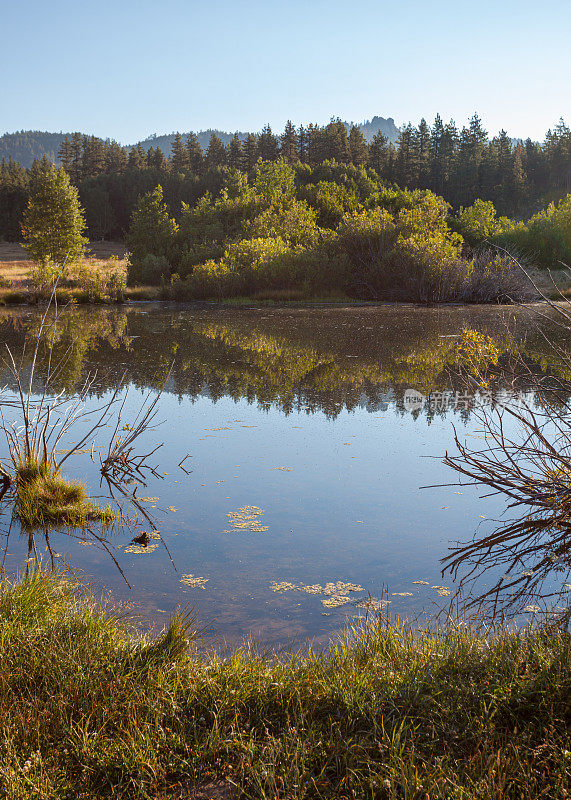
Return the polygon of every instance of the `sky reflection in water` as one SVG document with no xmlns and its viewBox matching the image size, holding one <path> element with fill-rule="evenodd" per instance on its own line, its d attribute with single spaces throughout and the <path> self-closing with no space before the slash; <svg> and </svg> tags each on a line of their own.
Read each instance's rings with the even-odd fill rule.
<svg viewBox="0 0 571 800">
<path fill-rule="evenodd" d="M 440 560 L 453 542 L 467 539 L 503 512 L 502 498 L 480 499 L 474 487 L 418 488 L 456 480 L 440 459 L 453 445 L 452 422 L 460 433 L 472 433 L 475 423 L 468 408 L 407 412 L 404 403 L 405 390 L 460 391 L 446 367 L 446 345 L 467 326 L 492 334 L 505 359 L 509 357 L 508 325 L 518 336 L 530 327 L 524 312 L 503 308 L 387 308 L 292 310 L 214 310 L 136 306 L 127 310 L 79 309 L 68 313 L 55 349 L 71 352 L 60 385 L 71 392 L 86 369 L 98 369 L 97 388 L 104 398 L 127 369 L 130 407 L 135 411 L 148 388 L 159 386 L 173 358 L 175 367 L 159 406 L 160 429 L 148 434 L 148 442 L 164 441 L 159 460 L 165 480 L 152 479 L 140 495 L 160 500 L 147 502 L 170 554 L 161 546 L 139 553 L 125 552 L 132 535 L 124 530 L 110 534 L 111 549 L 131 587 L 127 586 L 107 552 L 96 543 L 86 545 L 64 532 L 51 532 L 50 543 L 60 562 L 75 566 L 98 588 L 110 589 L 116 598 L 133 601 L 141 614 L 160 624 L 179 604 L 194 604 L 211 640 L 235 643 L 247 635 L 272 646 L 329 637 L 357 613 L 364 613 L 355 603 L 368 597 L 389 599 L 391 613 L 409 615 L 435 611 L 449 603 L 433 586 L 455 587 L 449 576 L 442 578 Z M 351 602 L 336 609 L 322 605 L 326 595 L 298 591 L 272 592 L 271 582 L 313 585 L 336 581 L 353 582 L 366 591 L 350 593 Z M 20 351 L 27 331 L 31 337 L 38 318 L 27 310 L 0 317 L 3 340 Z M 28 552 L 28 538 L 13 531 L 7 546 L 6 570 L 23 569 Z M 76 456 L 68 470 L 98 493 L 98 472 L 87 456 Z M 253 527 L 232 524 L 251 513 L 244 507 L 256 507 Z M 207 579 L 203 588 L 180 582 L 185 574 Z M 539 337 L 526 345 L 538 359 Z M 187 452 L 188 475 L 176 465 Z M 35 539 L 39 553 L 47 546 L 40 536 Z"/>
</svg>

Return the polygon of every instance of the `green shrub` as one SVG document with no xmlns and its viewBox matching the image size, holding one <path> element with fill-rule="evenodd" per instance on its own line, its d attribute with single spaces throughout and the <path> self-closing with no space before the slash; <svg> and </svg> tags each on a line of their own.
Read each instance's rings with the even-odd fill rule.
<svg viewBox="0 0 571 800">
<path fill-rule="evenodd" d="M 509 246 L 537 266 L 556 269 L 560 268 L 561 264 L 571 265 L 571 194 L 568 195 L 558 203 L 550 203 L 548 207 L 531 218 L 526 225 L 521 224 L 508 231 L 496 237 L 495 241 L 501 244 Z"/>
<path fill-rule="evenodd" d="M 359 206 L 359 200 L 356 195 L 344 186 L 333 182 L 321 181 L 316 184 L 308 184 L 302 191 L 302 195 L 307 201 L 318 213 L 318 222 L 321 227 L 334 228 L 338 225 L 345 213 L 356 211 Z"/>
<path fill-rule="evenodd" d="M 138 201 L 131 219 L 131 224 L 127 238 L 127 246 L 129 250 L 128 269 L 128 283 L 132 284 L 143 281 L 142 269 L 144 259 L 149 255 L 165 259 L 170 263 L 174 260 L 176 251 L 176 234 L 178 230 L 178 226 L 174 219 L 170 218 L 167 207 L 163 200 L 163 193 L 162 188 L 159 184 L 154 190 L 143 195 Z"/>
<path fill-rule="evenodd" d="M 470 264 L 461 258 L 462 238 L 450 230 L 446 222 L 448 207 L 443 200 L 430 193 L 425 193 L 417 204 L 394 215 L 383 209 L 355 213 L 344 217 L 338 229 L 340 250 L 348 260 L 347 290 L 361 297 L 399 297 L 426 302 L 449 300 L 457 297 L 470 272 Z"/>
<path fill-rule="evenodd" d="M 502 237 L 506 238 L 512 235 L 518 228 L 518 223 L 504 216 L 498 218 L 493 202 L 476 199 L 472 205 L 465 208 L 461 207 L 458 216 L 454 221 L 457 229 L 468 244 L 472 247 L 480 247 L 486 242 L 493 241 L 499 241 Z"/>
<path fill-rule="evenodd" d="M 461 207 L 458 217 L 458 224 L 459 230 L 464 239 L 472 246 L 477 245 L 481 243 L 498 232 L 499 227 L 497 217 L 496 210 L 492 201 L 484 201 L 480 199 L 476 199 L 472 205 L 466 208 Z"/>
<path fill-rule="evenodd" d="M 140 279 L 143 284 L 157 285 L 165 278 L 170 275 L 170 265 L 166 257 L 154 255 L 149 253 L 142 260 L 140 266 Z"/>
<path fill-rule="evenodd" d="M 318 235 L 318 229 L 316 221 L 317 212 L 304 201 L 293 200 L 288 202 L 279 202 L 269 207 L 244 226 L 245 235 L 249 238 L 254 239 L 266 238 L 271 239 L 280 239 L 292 246 L 307 246 L 314 242 Z"/>
<path fill-rule="evenodd" d="M 32 287 L 34 292 L 42 297 L 50 295 L 53 289 L 55 281 L 60 273 L 61 266 L 48 257 L 39 261 L 34 262 L 29 272 Z"/>
<path fill-rule="evenodd" d="M 127 281 L 127 276 L 125 271 L 119 268 L 109 273 L 107 283 L 106 291 L 110 299 L 115 302 L 123 302 L 125 298 L 125 293 Z"/>
</svg>

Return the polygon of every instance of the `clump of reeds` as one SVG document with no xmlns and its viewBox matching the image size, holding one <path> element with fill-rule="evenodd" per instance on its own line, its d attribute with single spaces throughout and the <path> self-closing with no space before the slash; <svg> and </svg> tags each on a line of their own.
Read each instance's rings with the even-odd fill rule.
<svg viewBox="0 0 571 800">
<path fill-rule="evenodd" d="M 202 782 L 214 782 L 224 798 L 417 798 L 474 800 L 478 798 L 565 798 L 569 786 L 571 647 L 568 634 L 559 628 L 517 631 L 504 629 L 485 637 L 480 625 L 454 623 L 419 631 L 379 618 L 364 620 L 326 651 L 277 656 L 243 647 L 224 658 L 188 647 L 195 634 L 191 621 L 179 617 L 155 640 L 128 633 L 119 612 L 91 601 L 82 588 L 58 574 L 32 572 L 28 578 L 0 583 L 0 793 L 9 798 L 199 797 Z"/>
<path fill-rule="evenodd" d="M 56 360 L 54 354 L 57 327 L 62 313 L 57 304 L 57 280 L 55 280 L 47 307 L 40 320 L 28 373 L 25 380 L 22 362 L 19 366 L 8 347 L 6 366 L 16 388 L 15 398 L 4 402 L 4 411 L 0 406 L 0 431 L 5 435 L 10 465 L 0 465 L 0 500 L 10 489 L 20 521 L 29 527 L 52 525 L 83 526 L 94 521 L 109 523 L 116 517 L 110 507 L 100 508 L 88 495 L 84 484 L 65 478 L 61 469 L 64 462 L 72 456 L 88 450 L 94 462 L 94 440 L 106 426 L 114 428 L 105 458 L 100 457 L 100 471 L 122 518 L 121 501 L 128 501 L 148 520 L 148 514 L 136 498 L 136 485 L 145 485 L 145 474 L 159 475 L 148 460 L 161 445 L 145 453 L 137 453 L 136 442 L 152 425 L 160 393 L 148 404 L 144 402 L 132 425 L 121 426 L 126 397 L 118 406 L 122 380 L 110 399 L 101 406 L 86 410 L 85 405 L 94 385 L 95 375 L 87 375 L 79 391 L 71 397 L 54 388 L 69 353 Z M 47 365 L 41 381 L 41 391 L 35 392 L 36 369 L 41 345 L 47 349 Z M 87 430 L 67 448 L 60 447 L 77 423 L 87 423 Z M 8 408 L 16 409 L 16 419 L 8 422 Z"/>
<path fill-rule="evenodd" d="M 37 454 L 29 453 L 27 459 L 16 462 L 14 485 L 17 516 L 26 527 L 42 527 L 61 524 L 71 526 L 85 526 L 89 523 L 98 520 L 108 524 L 115 520 L 115 514 L 109 507 L 104 509 L 98 506 L 88 495 L 85 487 L 82 483 L 64 478 L 48 459 L 38 458 Z"/>
</svg>

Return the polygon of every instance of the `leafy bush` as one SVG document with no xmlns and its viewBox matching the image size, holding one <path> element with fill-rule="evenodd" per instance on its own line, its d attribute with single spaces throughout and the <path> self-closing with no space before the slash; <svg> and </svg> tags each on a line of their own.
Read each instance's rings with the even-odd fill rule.
<svg viewBox="0 0 571 800">
<path fill-rule="evenodd" d="M 302 245 L 307 246 L 314 242 L 318 235 L 318 228 L 316 222 L 317 212 L 304 201 L 293 201 L 287 202 L 280 202 L 272 205 L 244 226 L 245 234 L 253 239 L 265 238 L 272 239 L 281 239 L 292 246 Z"/>
<path fill-rule="evenodd" d="M 571 194 L 568 195 L 558 203 L 550 203 L 548 207 L 531 218 L 526 225 L 521 224 L 494 239 L 499 243 L 510 246 L 537 266 L 558 269 L 562 264 L 571 265 Z"/>
<path fill-rule="evenodd" d="M 321 181 L 316 184 L 308 184 L 302 191 L 302 195 L 317 212 L 319 225 L 323 227 L 334 228 L 338 225 L 345 213 L 356 211 L 359 206 L 359 200 L 355 194 L 342 185 L 326 181 Z"/>
<path fill-rule="evenodd" d="M 479 247 L 485 242 L 493 239 L 497 240 L 510 235 L 516 230 L 518 224 L 506 217 L 498 217 L 493 202 L 477 199 L 471 206 L 461 209 L 455 221 L 457 229 L 468 244 L 473 247 Z"/>
<path fill-rule="evenodd" d="M 149 253 L 142 260 L 140 266 L 140 278 L 143 284 L 158 285 L 162 280 L 170 275 L 170 265 L 165 256 L 160 256 Z"/>
<path fill-rule="evenodd" d="M 126 283 L 126 272 L 120 267 L 110 270 L 102 270 L 91 262 L 83 262 L 74 272 L 69 274 L 69 283 L 84 294 L 84 298 L 90 302 L 105 302 L 109 301 L 122 302 L 124 298 Z"/>
<path fill-rule="evenodd" d="M 428 302 L 456 299 L 470 271 L 470 264 L 461 258 L 462 238 L 450 230 L 446 222 L 448 207 L 441 199 L 427 192 L 412 209 L 405 208 L 395 215 L 384 209 L 361 212 L 345 216 L 338 229 L 340 249 L 348 260 L 347 290 L 362 297 L 394 296 Z"/>
<path fill-rule="evenodd" d="M 288 199 L 293 199 L 295 194 L 295 170 L 285 159 L 281 158 L 276 161 L 265 161 L 259 160 L 256 166 L 254 177 L 253 186 L 255 194 L 262 198 L 269 204 L 282 201 Z"/>
<path fill-rule="evenodd" d="M 121 269 L 115 269 L 108 274 L 106 290 L 110 300 L 117 302 L 123 302 L 125 298 L 125 292 L 127 281 L 127 276 L 125 271 Z"/>
<path fill-rule="evenodd" d="M 29 273 L 32 287 L 35 293 L 41 296 L 47 296 L 52 292 L 55 281 L 62 267 L 50 258 L 46 258 L 39 261 L 34 262 Z"/>
<path fill-rule="evenodd" d="M 127 245 L 129 250 L 128 271 L 128 283 L 132 284 L 143 281 L 142 269 L 144 260 L 149 254 L 158 257 L 165 259 L 170 263 L 174 260 L 175 252 L 175 236 L 179 227 L 174 219 L 170 218 L 167 207 L 163 200 L 163 188 L 159 185 L 152 191 L 140 197 L 132 216 L 130 229 L 127 238 Z"/>
</svg>

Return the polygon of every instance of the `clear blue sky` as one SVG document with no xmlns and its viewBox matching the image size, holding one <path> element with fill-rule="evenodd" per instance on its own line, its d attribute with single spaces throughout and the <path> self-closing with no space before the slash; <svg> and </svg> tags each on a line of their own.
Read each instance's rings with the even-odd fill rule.
<svg viewBox="0 0 571 800">
<path fill-rule="evenodd" d="M 541 139 L 562 115 L 571 124 L 571 0 L 405 0 L 272 0 L 161 0 L 95 0 L 91 2 L 60 0 L 3 1 L 1 5 L 0 88 L 0 132 L 27 129 L 81 131 L 130 143 L 155 133 L 208 128 L 258 130 L 268 121 L 278 131 L 289 117 L 296 123 L 326 123 L 332 115 L 357 122 L 375 115 L 394 117 L 397 125 L 425 117 L 431 122 L 437 111 L 462 125 L 476 109 L 492 134 L 504 126 L 510 135 Z"/>
</svg>

